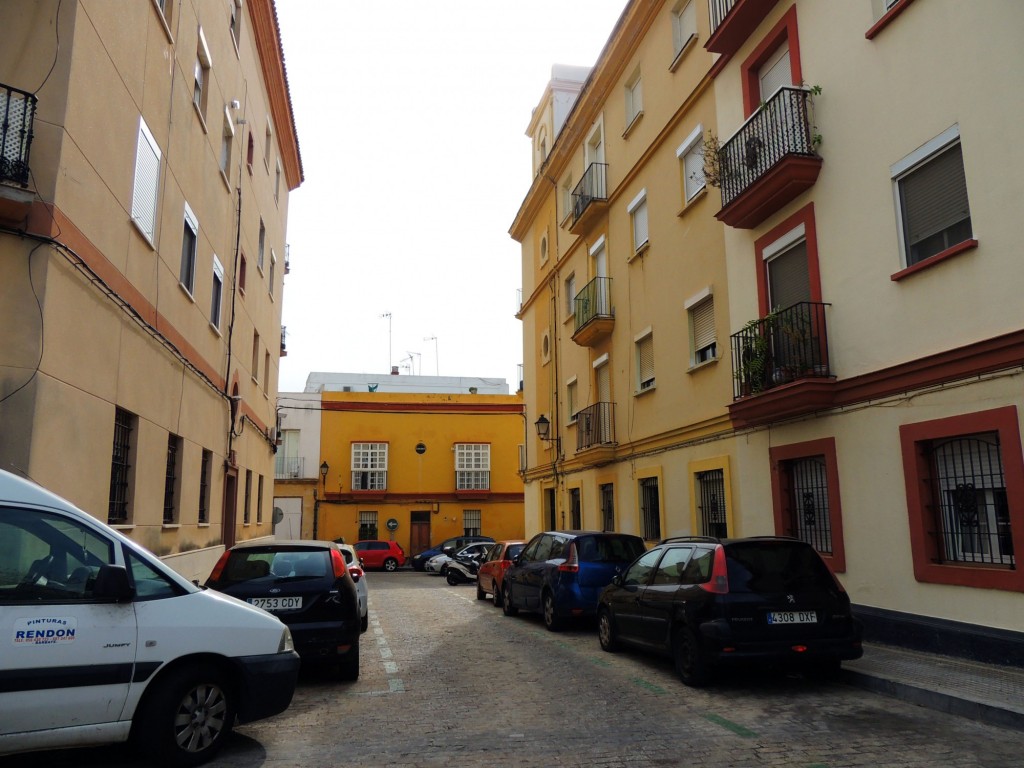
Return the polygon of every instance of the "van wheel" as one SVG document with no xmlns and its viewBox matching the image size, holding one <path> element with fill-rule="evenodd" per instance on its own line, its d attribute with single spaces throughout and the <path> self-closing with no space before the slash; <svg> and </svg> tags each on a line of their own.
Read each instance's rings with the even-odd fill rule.
<svg viewBox="0 0 1024 768">
<path fill-rule="evenodd" d="M 179 670 L 159 681 L 135 717 L 133 734 L 136 747 L 142 749 L 162 765 L 171 768 L 191 768 L 207 761 L 218 751 L 230 733 L 236 714 L 233 691 L 229 687 L 224 676 L 218 668 L 208 663 Z"/>
<path fill-rule="evenodd" d="M 704 685 L 710 680 L 711 674 L 710 666 L 705 653 L 697 637 L 692 630 L 686 627 L 682 627 L 677 630 L 673 645 L 673 656 L 676 669 L 683 683 L 692 687 L 700 687 Z"/>
<path fill-rule="evenodd" d="M 356 681 L 359 676 L 360 667 L 359 648 L 359 640 L 358 636 L 350 649 L 339 663 L 337 675 L 338 679 L 346 681 Z"/>
<path fill-rule="evenodd" d="M 389 558 L 384 561 L 383 566 L 384 570 L 390 572 L 397 570 L 398 566 L 397 560 L 393 558 Z"/>
<path fill-rule="evenodd" d="M 545 592 L 542 598 L 543 618 L 546 628 L 550 631 L 558 631 L 562 628 L 563 622 L 561 618 L 555 613 L 555 604 L 552 592 Z"/>
</svg>

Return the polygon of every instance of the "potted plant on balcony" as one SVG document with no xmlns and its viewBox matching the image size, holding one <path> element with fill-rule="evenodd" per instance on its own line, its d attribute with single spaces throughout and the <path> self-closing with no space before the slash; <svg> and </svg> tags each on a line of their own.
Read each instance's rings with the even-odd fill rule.
<svg viewBox="0 0 1024 768">
<path fill-rule="evenodd" d="M 739 368 L 734 375 L 740 385 L 742 395 L 756 394 L 771 386 L 770 379 L 771 352 L 770 335 L 778 315 L 773 311 L 764 317 L 750 320 L 742 327 L 740 337 Z"/>
<path fill-rule="evenodd" d="M 700 151 L 703 159 L 703 177 L 707 184 L 720 189 L 724 181 L 735 174 L 729 168 L 721 149 L 721 145 L 718 136 L 714 133 L 709 131 L 705 137 Z"/>
</svg>

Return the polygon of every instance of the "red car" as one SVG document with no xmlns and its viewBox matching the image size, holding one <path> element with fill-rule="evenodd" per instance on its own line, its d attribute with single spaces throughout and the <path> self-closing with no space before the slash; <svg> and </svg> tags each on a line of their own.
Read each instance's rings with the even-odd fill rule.
<svg viewBox="0 0 1024 768">
<path fill-rule="evenodd" d="M 480 566 L 477 576 L 477 599 L 484 599 L 487 594 L 491 594 L 495 606 L 502 606 L 502 586 L 505 573 L 514 557 L 519 554 L 525 544 L 524 540 L 509 540 L 497 542 L 491 546 Z"/>
<path fill-rule="evenodd" d="M 406 564 L 406 556 L 404 551 L 398 543 L 393 541 L 371 540 L 355 542 L 354 547 L 365 569 L 382 569 L 388 571 L 394 571 Z"/>
</svg>

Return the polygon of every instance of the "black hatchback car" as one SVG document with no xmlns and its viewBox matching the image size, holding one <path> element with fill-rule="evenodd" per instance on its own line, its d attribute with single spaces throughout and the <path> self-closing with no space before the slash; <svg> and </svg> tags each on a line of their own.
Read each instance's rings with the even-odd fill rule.
<svg viewBox="0 0 1024 768">
<path fill-rule="evenodd" d="M 549 531 L 535 535 L 514 559 L 505 574 L 502 595 L 503 613 L 508 616 L 516 615 L 521 610 L 541 613 L 546 627 L 553 631 L 559 630 L 568 618 L 594 617 L 602 590 L 646 548 L 642 538 L 629 534 L 587 531 Z"/>
<path fill-rule="evenodd" d="M 841 661 L 862 656 L 861 625 L 852 615 L 849 596 L 813 547 L 800 540 L 778 537 L 759 537 L 725 540 L 697 537 L 667 539 L 638 558 L 602 592 L 598 609 L 599 641 L 605 651 L 615 651 L 623 644 L 672 656 L 683 683 L 696 687 L 709 681 L 716 667 L 745 662 L 782 665 L 823 672 L 838 670 Z"/>
<path fill-rule="evenodd" d="M 359 673 L 360 612 L 356 587 L 340 549 L 335 543 L 326 541 L 265 541 L 237 544 L 222 555 L 205 585 L 266 610 L 277 617 L 290 628 L 296 650 L 305 664 L 329 666 L 343 680 L 357 680 Z"/>
</svg>

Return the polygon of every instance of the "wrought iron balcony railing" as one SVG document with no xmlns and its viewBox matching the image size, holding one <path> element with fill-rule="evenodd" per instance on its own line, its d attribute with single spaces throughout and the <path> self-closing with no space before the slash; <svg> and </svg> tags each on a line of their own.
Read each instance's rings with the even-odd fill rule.
<svg viewBox="0 0 1024 768">
<path fill-rule="evenodd" d="M 721 24 L 728 14 L 736 4 L 737 0 L 709 0 L 709 4 L 711 27 L 713 33 Z"/>
<path fill-rule="evenodd" d="M 600 445 L 610 445 L 615 443 L 614 416 L 614 403 L 608 402 L 598 402 L 577 412 L 576 417 L 577 451 L 581 451 Z"/>
<path fill-rule="evenodd" d="M 304 463 L 304 457 L 288 456 L 278 453 L 275 458 L 275 475 L 276 479 L 293 479 L 303 477 Z"/>
<path fill-rule="evenodd" d="M 30 168 L 29 158 L 37 100 L 32 94 L 0 84 L 0 182 L 12 182 L 23 187 L 28 186 Z"/>
<path fill-rule="evenodd" d="M 809 116 L 810 89 L 783 86 L 718 150 L 721 183 L 722 207 L 726 207 L 786 156 L 818 157 L 815 148 L 816 141 Z"/>
<path fill-rule="evenodd" d="M 596 317 L 610 317 L 612 313 L 610 297 L 611 283 L 611 278 L 603 277 L 598 277 L 591 280 L 574 298 L 574 308 L 575 330 L 578 330 Z"/>
<path fill-rule="evenodd" d="M 734 399 L 762 392 L 798 379 L 831 377 L 829 362 L 825 308 L 829 304 L 813 302 L 799 302 L 785 309 L 775 311 L 767 316 L 750 322 L 740 331 L 732 335 L 731 342 L 734 382 Z"/>
<path fill-rule="evenodd" d="M 595 201 L 607 201 L 607 164 L 601 163 L 591 163 L 572 192 L 573 225 L 581 218 L 588 207 Z"/>
</svg>

